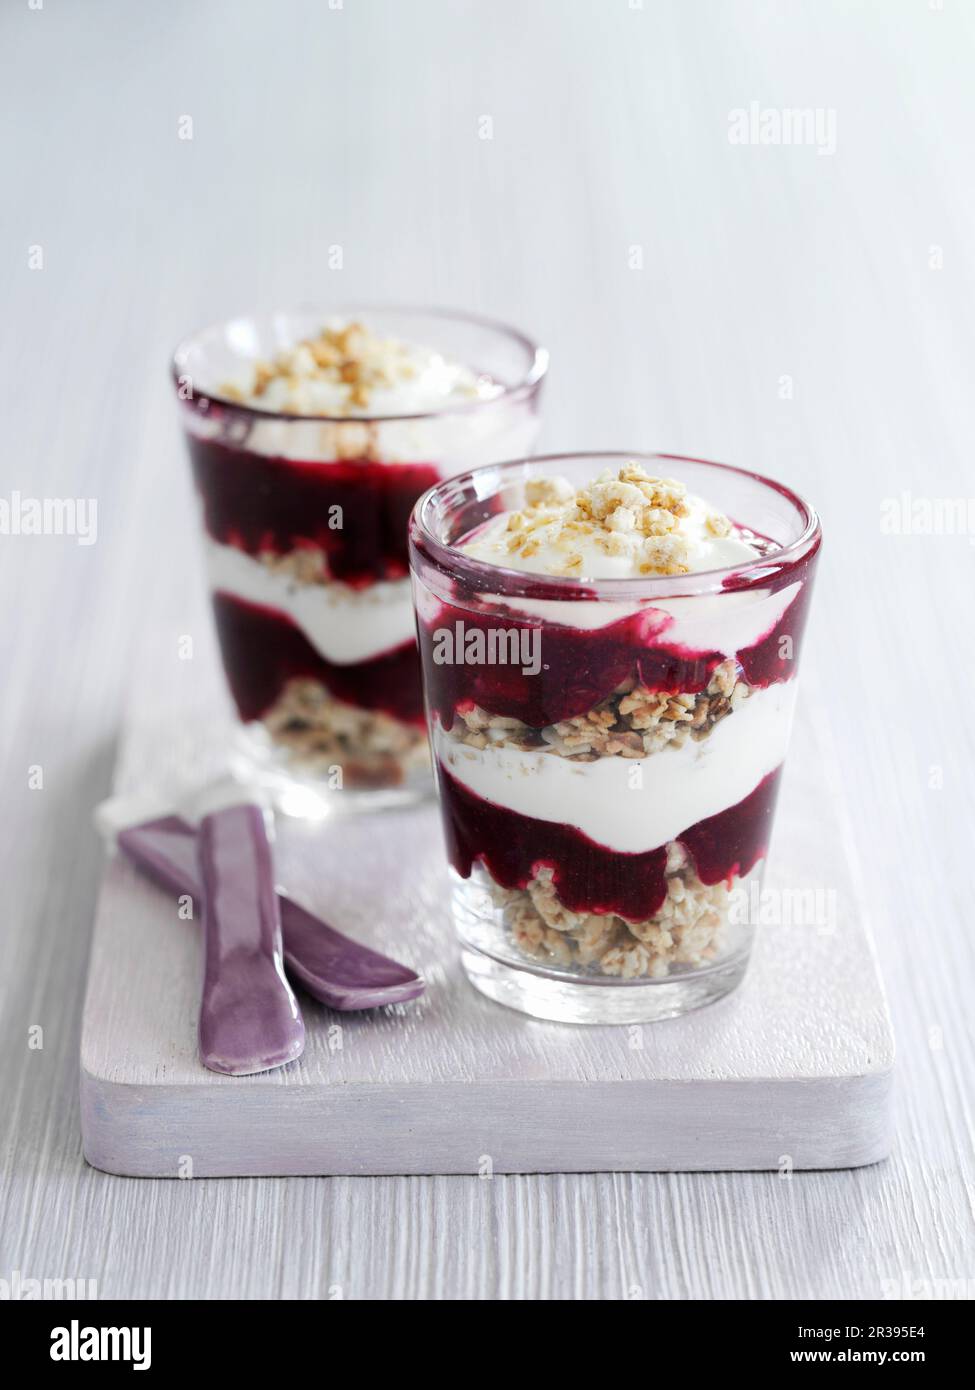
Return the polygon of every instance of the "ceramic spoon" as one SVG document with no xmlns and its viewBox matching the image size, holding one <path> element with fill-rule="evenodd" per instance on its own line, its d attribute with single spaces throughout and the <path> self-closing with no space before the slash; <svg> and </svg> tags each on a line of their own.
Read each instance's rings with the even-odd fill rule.
<svg viewBox="0 0 975 1390">
<path fill-rule="evenodd" d="M 243 804 L 222 808 L 203 817 L 198 838 L 199 863 L 202 877 L 205 969 L 199 1021 L 200 1058 L 208 1069 L 233 1075 L 247 1075 L 281 1066 L 299 1057 L 304 1050 L 305 1030 L 300 1011 L 284 972 L 280 912 L 274 882 L 272 855 L 264 810 L 255 804 Z"/>
<path fill-rule="evenodd" d="M 278 890 L 285 966 L 289 975 L 314 997 L 338 1011 L 362 1010 L 412 1000 L 424 992 L 423 979 L 406 967 L 340 933 Z M 159 884 L 171 892 L 202 898 L 202 882 L 197 863 L 196 833 L 189 822 L 176 815 L 165 815 L 117 831 L 119 849 Z"/>
</svg>

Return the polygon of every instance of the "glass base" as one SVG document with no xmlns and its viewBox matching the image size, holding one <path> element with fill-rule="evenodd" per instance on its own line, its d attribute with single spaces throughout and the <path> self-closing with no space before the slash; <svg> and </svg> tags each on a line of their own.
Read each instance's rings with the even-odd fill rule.
<svg viewBox="0 0 975 1390">
<path fill-rule="evenodd" d="M 578 1024 L 639 1024 L 676 1017 L 713 1003 L 727 995 L 742 981 L 748 965 L 747 953 L 685 975 L 660 980 L 585 982 L 529 965 L 516 967 L 465 945 L 462 949 L 462 964 L 473 987 L 494 1001 L 539 1019 Z"/>
<path fill-rule="evenodd" d="M 349 787 L 337 784 L 337 779 L 304 771 L 296 760 L 274 744 L 260 724 L 238 727 L 234 738 L 230 760 L 232 773 L 241 783 L 260 789 L 279 814 L 299 819 L 318 820 L 337 815 L 361 814 L 407 807 L 432 797 L 434 792 L 432 776 L 427 768 L 413 769 L 403 782 L 395 786 Z"/>
<path fill-rule="evenodd" d="M 599 962 L 584 964 L 572 959 L 545 958 L 525 952 L 506 920 L 512 897 L 494 883 L 481 866 L 476 866 L 468 879 L 451 870 L 453 916 L 467 976 L 479 991 L 499 1003 L 541 1019 L 582 1024 L 628 1024 L 649 1022 L 675 1017 L 717 1001 L 734 989 L 745 975 L 754 934 L 752 923 L 725 918 L 713 947 L 713 959 L 673 963 L 667 974 L 624 977 L 617 973 L 601 973 Z"/>
</svg>

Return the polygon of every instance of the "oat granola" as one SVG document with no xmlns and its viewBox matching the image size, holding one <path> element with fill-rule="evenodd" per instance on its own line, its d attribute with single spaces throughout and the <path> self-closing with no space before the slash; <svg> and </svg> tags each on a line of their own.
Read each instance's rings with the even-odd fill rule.
<svg viewBox="0 0 975 1390">
<path fill-rule="evenodd" d="M 225 383 L 221 393 L 233 400 L 244 400 L 248 396 L 261 399 L 274 381 L 283 380 L 289 389 L 296 390 L 302 381 L 319 380 L 341 387 L 349 405 L 367 407 L 372 389 L 410 378 L 416 371 L 403 346 L 380 338 L 360 323 L 354 322 L 340 327 L 323 328 L 317 337 L 303 340 L 277 354 L 272 361 L 261 360 L 255 363 L 249 393 L 233 383 Z M 293 408 L 286 403 L 285 411 Z"/>
<path fill-rule="evenodd" d="M 611 696 L 585 713 L 538 730 L 514 717 L 490 714 L 478 706 L 460 707 L 451 734 L 456 741 L 479 749 L 509 746 L 523 750 L 542 750 L 576 761 L 592 761 L 600 757 L 641 758 L 666 747 L 680 748 L 688 738 L 702 741 L 718 723 L 739 707 L 751 692 L 735 660 L 729 658 L 716 667 L 706 687 L 702 692 L 670 694 L 648 690 L 634 680 L 625 681 Z"/>
<path fill-rule="evenodd" d="M 334 699 L 320 682 L 306 678 L 290 680 L 274 705 L 261 720 L 274 744 L 286 751 L 305 774 L 326 776 L 335 765 L 342 769 L 343 785 L 350 788 L 401 785 L 411 772 L 425 769 L 430 763 L 425 731 L 378 711 L 365 710 Z"/>
<path fill-rule="evenodd" d="M 259 561 L 273 573 L 289 578 L 297 585 L 318 585 L 330 583 L 327 555 L 324 551 L 316 547 L 303 546 L 282 554 L 271 551 L 262 551 L 258 556 Z"/>
<path fill-rule="evenodd" d="M 548 964 L 593 971 L 626 980 L 644 977 L 661 980 L 676 966 L 701 967 L 717 955 L 728 920 L 732 887 L 725 883 L 711 886 L 702 883 L 684 847 L 674 840 L 667 847 L 667 896 L 655 917 L 634 923 L 617 915 L 572 913 L 560 901 L 555 890 L 553 870 L 541 866 L 525 890 L 505 890 L 494 884 L 492 895 L 497 905 L 503 909 L 505 926 L 518 950 L 529 957 Z"/>
<path fill-rule="evenodd" d="M 607 555 L 632 559 L 638 575 L 681 575 L 690 570 L 689 541 L 680 528 L 681 520 L 689 515 L 687 487 L 676 480 L 652 476 L 638 463 L 631 460 L 614 472 L 607 470 L 585 488 L 577 490 L 560 478 L 533 478 L 525 486 L 526 506 L 507 517 L 507 550 L 510 555 L 527 561 L 544 549 L 561 557 L 561 563 L 550 572 L 568 576 L 582 575 L 585 550 L 594 546 Z M 734 530 L 728 518 L 713 510 L 706 515 L 706 530 L 715 537 L 725 537 Z"/>
<path fill-rule="evenodd" d="M 323 327 L 317 336 L 307 338 L 281 351 L 270 361 L 260 360 L 252 365 L 248 383 L 223 383 L 220 394 L 233 401 L 252 403 L 299 416 L 313 406 L 316 388 L 333 392 L 336 408 L 357 412 L 367 411 L 374 403 L 375 393 L 417 382 L 418 374 L 417 346 L 375 333 L 359 321 Z M 451 383 L 450 393 L 478 396 L 480 389 L 477 379 L 468 373 L 470 380 L 459 378 Z"/>
</svg>

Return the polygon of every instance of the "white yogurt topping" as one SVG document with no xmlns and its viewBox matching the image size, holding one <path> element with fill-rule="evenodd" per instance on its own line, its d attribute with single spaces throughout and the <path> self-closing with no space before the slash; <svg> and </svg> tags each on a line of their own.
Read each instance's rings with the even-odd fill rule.
<svg viewBox="0 0 975 1390">
<path fill-rule="evenodd" d="M 273 609 L 289 617 L 323 658 L 339 666 L 369 660 L 412 641 L 416 633 L 408 579 L 380 581 L 358 590 L 339 582 L 300 584 L 292 576 L 272 569 L 240 549 L 207 540 L 207 566 L 211 587 L 245 601 Z"/>
<path fill-rule="evenodd" d="M 573 825 L 599 845 L 621 853 L 645 852 L 661 847 L 700 821 L 736 805 L 783 762 L 788 745 L 796 683 L 791 681 L 756 691 L 699 742 L 689 739 L 679 748 L 666 748 L 639 760 L 605 756 L 588 763 L 573 761 L 547 751 L 523 751 L 509 747 L 477 749 L 456 742 L 437 725 L 434 730 L 434 744 L 440 760 L 450 773 L 474 794 L 509 810 L 552 823 Z"/>
<path fill-rule="evenodd" d="M 640 549 L 635 546 L 615 554 L 606 550 L 601 534 L 579 535 L 566 542 L 564 526 L 557 515 L 543 522 L 536 532 L 538 547 L 527 554 L 510 550 L 509 522 L 513 512 L 503 512 L 486 523 L 470 541 L 460 547 L 466 555 L 499 566 L 542 575 L 566 575 L 567 544 L 572 546 L 570 553 L 581 556 L 581 562 L 571 575 L 582 580 L 646 578 Z M 720 537 L 708 529 L 708 522 L 715 514 L 705 501 L 689 493 L 685 499 L 688 511 L 672 532 L 687 542 L 687 563 L 677 573 L 694 573 L 742 564 L 758 558 L 759 552 L 754 546 L 731 533 Z"/>
<path fill-rule="evenodd" d="M 649 477 L 639 464 L 630 464 L 577 491 L 564 479 L 533 479 L 526 485 L 527 505 L 522 512 L 507 511 L 491 519 L 459 548 L 464 554 L 493 565 L 544 575 L 576 578 L 581 582 L 702 572 L 742 564 L 761 558 L 758 548 L 735 533 L 733 525 L 704 500 L 688 493 L 681 482 Z M 753 588 L 639 603 L 594 599 L 568 600 L 497 597 L 497 603 L 542 621 L 593 631 L 640 612 L 645 616 L 647 641 L 700 653 L 717 651 L 729 657 L 755 644 L 772 630 L 801 588 L 796 583 L 776 592 Z"/>
<path fill-rule="evenodd" d="M 608 471 L 577 492 L 565 479 L 532 478 L 526 485 L 526 506 L 520 511 L 506 511 L 488 522 L 459 548 L 467 555 L 492 564 L 538 574 L 574 577 L 580 580 L 621 579 L 700 572 L 745 563 L 759 557 L 758 549 L 735 534 L 731 523 L 704 500 L 688 494 L 683 484 L 674 480 L 651 477 L 638 463 L 629 463 L 613 474 Z"/>
<path fill-rule="evenodd" d="M 242 372 L 240 380 L 225 386 L 221 392 L 256 409 L 299 415 L 329 415 L 341 417 L 385 417 L 418 414 L 498 396 L 502 386 L 430 347 L 375 335 L 363 324 L 330 320 L 317 338 L 306 340 L 278 354 L 272 362 L 255 362 Z"/>
</svg>

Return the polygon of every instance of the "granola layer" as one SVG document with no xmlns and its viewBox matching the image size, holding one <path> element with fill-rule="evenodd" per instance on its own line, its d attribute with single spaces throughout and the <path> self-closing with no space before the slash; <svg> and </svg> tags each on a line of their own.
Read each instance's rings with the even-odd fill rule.
<svg viewBox="0 0 975 1390">
<path fill-rule="evenodd" d="M 710 886 L 701 882 L 690 856 L 678 841 L 667 844 L 667 895 L 657 915 L 634 923 L 617 915 L 573 913 L 564 907 L 555 890 L 553 869 L 541 866 L 525 890 L 506 890 L 495 884 L 490 891 L 497 905 L 503 909 L 505 927 L 513 944 L 524 956 L 553 965 L 625 979 L 664 978 L 676 967 L 700 967 L 709 963 L 722 948 L 728 925 L 731 893 L 739 879 Z"/>
<path fill-rule="evenodd" d="M 689 738 L 700 742 L 752 693 L 736 660 L 729 658 L 716 667 L 704 691 L 673 694 L 649 690 L 632 678 L 620 684 L 612 695 L 585 713 L 536 730 L 513 716 L 494 715 L 476 705 L 459 709 L 451 734 L 456 741 L 480 749 L 509 746 L 523 750 L 540 749 L 574 761 L 587 762 L 603 757 L 641 758 L 667 747 L 680 748 Z"/>
<path fill-rule="evenodd" d="M 341 768 L 343 785 L 350 788 L 391 787 L 401 785 L 411 773 L 429 767 L 429 753 L 425 730 L 380 712 L 367 710 L 334 699 L 321 683 L 308 678 L 292 679 L 261 720 L 274 744 L 286 752 L 298 770 L 313 776 L 327 776 L 336 767 Z"/>
</svg>

